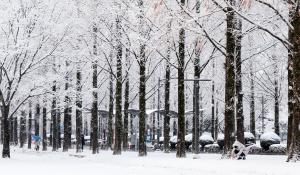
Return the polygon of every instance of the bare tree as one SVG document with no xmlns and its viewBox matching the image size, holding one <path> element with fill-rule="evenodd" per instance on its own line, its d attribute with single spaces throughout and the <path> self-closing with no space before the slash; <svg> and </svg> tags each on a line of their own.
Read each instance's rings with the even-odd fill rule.
<svg viewBox="0 0 300 175">
<path fill-rule="evenodd" d="M 29 101 L 29 106 L 28 121 L 28 128 L 27 132 L 28 144 L 27 142 L 28 146 L 28 149 L 31 149 L 32 135 L 32 103 L 33 102 Z"/>
<path fill-rule="evenodd" d="M 116 47 L 117 55 L 116 61 L 117 63 L 117 69 L 116 74 L 117 72 L 116 83 L 116 94 L 115 92 L 116 100 L 116 105 L 115 128 L 115 135 L 114 150 L 113 154 L 115 155 L 119 155 L 121 154 L 122 146 L 122 52 L 121 33 L 121 22 L 119 16 L 117 16 L 116 21 L 116 25 L 117 45 L 117 49 Z"/>
<path fill-rule="evenodd" d="M 46 133 L 47 127 L 47 116 L 46 99 L 44 98 L 43 106 L 42 119 L 42 127 L 43 125 L 42 132 L 42 151 L 46 151 L 47 149 L 47 131 Z"/>
<path fill-rule="evenodd" d="M 72 109 L 71 104 L 70 89 L 70 74 L 69 70 L 70 62 L 68 61 L 66 61 L 66 67 L 67 71 L 65 77 L 65 94 L 66 92 L 65 98 L 64 115 L 64 134 L 63 151 L 66 152 L 71 148 L 71 129 L 72 131 L 71 119 Z"/>
<path fill-rule="evenodd" d="M 237 132 L 236 130 L 237 139 L 240 143 L 244 144 L 244 124 L 243 105 L 243 101 L 242 80 L 242 53 L 241 55 L 242 47 L 242 19 L 238 16 L 236 14 L 233 20 L 234 29 L 233 33 L 236 41 L 234 42 L 236 43 L 235 50 L 235 71 L 236 75 L 235 80 L 235 92 L 237 97 L 236 106 L 236 124 Z M 238 0 L 236 6 L 241 8 L 242 2 L 243 1 L 239 0 Z"/>
<path fill-rule="evenodd" d="M 92 150 L 93 154 L 99 153 L 98 152 L 98 98 L 97 87 L 98 89 L 97 82 L 98 75 L 97 66 L 98 68 L 97 62 L 98 61 L 94 60 L 93 65 L 93 75 L 92 79 L 93 93 L 92 113 L 91 120 L 91 142 Z M 93 49 L 93 54 L 96 58 L 97 54 L 97 35 L 98 29 L 96 25 L 97 24 L 93 24 L 93 42 L 94 40 Z"/>
<path fill-rule="evenodd" d="M 234 65 L 235 57 L 236 41 L 236 37 L 234 33 L 235 29 L 235 15 L 233 7 L 235 6 L 235 0 L 228 0 L 228 3 L 230 3 L 230 6 L 228 6 L 227 11 L 226 18 L 227 22 L 226 39 L 226 53 L 225 70 L 226 74 L 225 81 L 225 115 L 224 117 L 225 121 L 224 142 L 224 155 L 229 154 L 230 154 L 231 148 L 233 143 L 235 139 L 235 120 L 234 116 L 235 108 L 234 104 L 235 96 L 235 89 L 234 85 L 235 79 L 235 70 Z"/>
<path fill-rule="evenodd" d="M 82 140 L 83 139 L 82 136 L 83 132 L 82 131 L 82 93 L 81 95 L 82 87 L 82 83 L 81 85 L 82 77 L 79 63 L 77 66 L 76 79 L 76 142 L 76 152 L 81 152 L 82 150 L 81 146 Z"/>
<path fill-rule="evenodd" d="M 57 96 L 56 91 L 56 83 L 54 80 L 52 88 L 53 96 L 51 110 L 51 115 L 53 128 L 52 132 L 53 130 L 52 137 L 52 151 L 57 151 L 58 141 L 58 129 L 57 124 L 58 126 L 57 121 L 57 103 L 56 94 Z"/>
<path fill-rule="evenodd" d="M 20 148 L 23 148 L 26 140 L 26 115 L 25 110 L 23 110 L 21 111 L 20 122 L 20 129 L 19 134 L 20 144 Z"/>
<path fill-rule="evenodd" d="M 185 31 L 184 27 L 181 26 L 179 32 L 178 61 L 178 125 L 177 150 L 176 157 L 181 158 L 186 156 L 185 151 L 185 88 L 184 84 L 185 66 Z M 186 0 L 180 0 L 180 5 L 183 9 L 186 4 Z"/>
<path fill-rule="evenodd" d="M 293 27 L 294 30 L 290 32 L 290 36 L 289 38 L 292 45 L 291 49 L 291 53 L 289 61 L 290 61 L 289 66 L 293 67 L 292 68 L 292 72 L 291 73 L 293 76 L 292 82 L 293 84 L 292 89 L 293 87 L 293 95 L 292 99 L 294 100 L 294 104 L 292 106 L 293 110 L 292 125 L 292 130 L 290 130 L 292 133 L 289 151 L 288 161 L 295 161 L 300 160 L 300 127 L 300 95 L 299 97 L 300 91 L 300 50 L 299 46 L 300 20 L 300 13 L 299 15 L 300 1 L 298 0 L 297 0 L 295 4 L 294 5 L 291 1 L 290 14 L 290 22 Z"/>
</svg>

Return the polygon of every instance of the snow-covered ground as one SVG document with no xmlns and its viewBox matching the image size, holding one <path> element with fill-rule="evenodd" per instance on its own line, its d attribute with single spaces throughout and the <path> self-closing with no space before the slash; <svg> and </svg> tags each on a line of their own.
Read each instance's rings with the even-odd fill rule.
<svg viewBox="0 0 300 175">
<path fill-rule="evenodd" d="M 47 175 L 91 175 L 89 174 L 122 175 L 294 175 L 300 173 L 300 163 L 285 163 L 286 156 L 249 155 L 245 161 L 229 160 L 221 160 L 219 154 L 200 154 L 199 159 L 193 159 L 193 154 L 188 154 L 187 158 L 179 159 L 176 158 L 174 153 L 165 154 L 161 152 L 150 152 L 147 157 L 138 157 L 136 152 L 124 152 L 119 156 L 113 156 L 111 151 L 101 151 L 96 155 L 92 155 L 87 149 L 82 155 L 86 156 L 82 158 L 74 157 L 74 149 L 67 153 L 46 151 L 48 152 L 36 152 L 32 150 L 12 148 L 11 153 L 11 159 L 4 159 L 0 158 L 0 174 L 7 175 L 30 175 L 34 174 Z"/>
</svg>

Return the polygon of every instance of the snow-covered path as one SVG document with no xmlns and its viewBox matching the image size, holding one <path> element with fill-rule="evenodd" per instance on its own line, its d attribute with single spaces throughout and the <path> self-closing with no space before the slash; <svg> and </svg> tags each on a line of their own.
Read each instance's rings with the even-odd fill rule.
<svg viewBox="0 0 300 175">
<path fill-rule="evenodd" d="M 11 159 L 0 159 L 0 174 L 13 175 L 31 175 L 37 173 L 43 175 L 87 175 L 91 174 L 120 175 L 118 174 L 127 175 L 294 175 L 300 173 L 300 163 L 285 163 L 286 156 L 267 156 L 249 155 L 245 161 L 227 160 L 221 160 L 220 155 L 214 154 L 201 154 L 199 159 L 193 159 L 192 155 L 188 154 L 187 158 L 181 159 L 175 158 L 175 153 L 166 154 L 159 152 L 149 152 L 147 157 L 138 157 L 136 152 L 123 152 L 121 156 L 113 156 L 111 151 L 102 151 L 97 155 L 93 155 L 88 151 L 82 154 L 85 158 L 78 158 L 70 155 L 74 154 L 74 150 L 72 150 L 68 153 L 56 152 L 54 153 L 50 151 L 46 152 L 37 152 L 12 148 Z"/>
</svg>

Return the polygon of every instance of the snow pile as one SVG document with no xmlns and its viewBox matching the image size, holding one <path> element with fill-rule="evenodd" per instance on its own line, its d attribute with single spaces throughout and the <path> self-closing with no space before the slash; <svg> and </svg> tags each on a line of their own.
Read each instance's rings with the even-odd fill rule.
<svg viewBox="0 0 300 175">
<path fill-rule="evenodd" d="M 287 149 L 287 145 L 285 144 L 274 144 L 269 147 L 269 151 L 273 153 L 286 153 Z"/>
</svg>

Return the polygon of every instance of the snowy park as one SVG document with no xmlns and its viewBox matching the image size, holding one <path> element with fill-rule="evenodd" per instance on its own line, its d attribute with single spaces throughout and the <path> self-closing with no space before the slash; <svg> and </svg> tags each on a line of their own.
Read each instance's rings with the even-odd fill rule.
<svg viewBox="0 0 300 175">
<path fill-rule="evenodd" d="M 50 151 L 44 152 L 36 152 L 32 150 L 24 150 L 17 148 L 12 148 L 12 153 L 14 156 L 10 159 L 0 159 L 0 168 L 2 172 L 6 172 L 12 175 L 30 175 L 35 172 L 45 175 L 60 175 L 58 174 L 72 175 L 95 174 L 93 173 L 115 175 L 119 174 L 128 175 L 138 175 L 142 174 L 147 175 L 163 175 L 167 174 L 178 175 L 198 175 L 202 174 L 209 175 L 292 175 L 300 171 L 300 164 L 289 163 L 285 162 L 287 156 L 253 155 L 247 156 L 247 161 L 239 161 L 227 159 L 221 159 L 221 154 L 202 154 L 195 160 L 193 154 L 187 154 L 187 157 L 183 159 L 177 159 L 174 153 L 150 152 L 147 157 L 138 157 L 136 152 L 125 152 L 121 155 L 117 156 L 113 156 L 111 151 L 102 151 L 98 154 L 94 155 L 88 150 L 80 154 L 83 158 L 74 157 L 76 154 L 75 150 L 71 150 L 67 153 L 59 152 L 54 153 Z"/>
<path fill-rule="evenodd" d="M 155 175 L 293 175 L 300 172 L 300 0 L 0 0 L 0 174 L 7 175 L 81 175 L 90 174 Z"/>
</svg>

